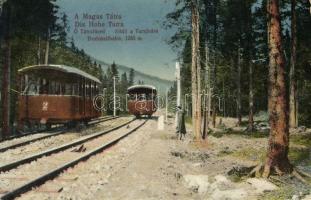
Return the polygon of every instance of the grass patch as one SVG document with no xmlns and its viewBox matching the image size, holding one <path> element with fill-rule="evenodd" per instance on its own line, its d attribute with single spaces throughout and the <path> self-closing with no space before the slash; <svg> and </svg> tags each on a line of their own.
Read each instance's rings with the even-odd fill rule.
<svg viewBox="0 0 311 200">
<path fill-rule="evenodd" d="M 235 131 L 231 129 L 230 129 L 223 132 L 215 132 L 211 133 L 211 135 L 217 138 L 220 138 L 224 136 L 225 135 L 237 135 L 242 136 L 248 138 L 267 138 L 269 136 L 269 132 L 260 132 L 256 131 L 251 133 L 252 132 L 240 131 Z"/>
<path fill-rule="evenodd" d="M 230 176 L 229 175 L 229 180 L 235 183 L 238 183 L 243 181 L 243 180 L 242 176 L 236 175 L 238 174 L 234 174 Z"/>
<path fill-rule="evenodd" d="M 289 157 L 290 160 L 292 164 L 296 165 L 304 161 L 308 161 L 306 162 L 311 163 L 310 157 L 310 153 L 308 149 L 294 148 L 290 148 L 288 157 Z"/>
<path fill-rule="evenodd" d="M 245 148 L 238 151 L 232 152 L 222 152 L 222 150 L 219 154 L 219 156 L 223 156 L 230 155 L 241 159 L 255 161 L 262 162 L 265 160 L 266 156 L 266 150 L 264 149 L 256 150 L 258 149 L 250 148 Z M 311 164 L 310 153 L 308 149 L 294 148 L 290 148 L 289 155 L 288 155 L 290 160 L 292 164 L 296 165 L 302 162 L 306 162 L 307 164 Z"/>
<path fill-rule="evenodd" d="M 269 132 L 262 132 L 256 131 L 252 132 L 242 131 L 234 131 L 230 132 L 230 134 L 235 135 L 240 135 L 244 136 L 248 138 L 265 138 L 269 136 Z"/>
<path fill-rule="evenodd" d="M 224 136 L 225 135 L 227 134 L 223 132 L 211 132 L 211 134 L 213 137 L 220 138 Z"/>
<path fill-rule="evenodd" d="M 307 147 L 311 147 L 311 134 L 303 134 L 301 135 L 291 135 L 290 137 L 290 141 L 294 143 L 295 144 L 301 145 L 305 145 Z"/>
<path fill-rule="evenodd" d="M 291 187 L 281 187 L 280 189 L 263 194 L 260 199 L 265 200 L 277 200 L 292 199 L 292 197 L 295 193 L 295 189 Z"/>
<path fill-rule="evenodd" d="M 229 155 L 233 154 L 233 152 L 229 150 L 223 149 L 225 150 L 222 150 L 216 155 L 220 157 Z"/>
<path fill-rule="evenodd" d="M 186 116 L 185 119 L 185 123 L 188 124 L 192 125 L 192 118 L 188 116 Z"/>
<path fill-rule="evenodd" d="M 231 155 L 238 158 L 245 160 L 249 160 L 254 161 L 263 162 L 266 156 L 266 150 L 264 149 L 256 150 L 258 149 L 250 148 L 245 148 L 238 151 L 233 152 Z"/>
<path fill-rule="evenodd" d="M 202 152 L 190 152 L 186 151 L 182 152 L 178 152 L 174 151 L 175 152 L 171 152 L 171 155 L 175 157 L 181 158 L 182 159 L 186 159 L 192 162 L 202 162 L 204 163 L 208 161 L 210 156 L 209 155 L 209 154 Z"/>
</svg>

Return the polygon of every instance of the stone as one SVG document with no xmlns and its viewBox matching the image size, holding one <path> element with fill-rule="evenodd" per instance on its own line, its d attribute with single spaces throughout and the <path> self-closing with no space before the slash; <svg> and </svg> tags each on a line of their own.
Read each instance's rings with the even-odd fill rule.
<svg viewBox="0 0 311 200">
<path fill-rule="evenodd" d="M 199 193 L 200 194 L 205 194 L 207 191 L 210 184 L 208 180 L 208 176 L 206 175 L 185 175 L 184 178 L 185 186 L 190 189 Z"/>
<path fill-rule="evenodd" d="M 225 183 L 226 184 L 231 183 L 231 181 L 227 179 L 228 178 L 222 175 L 217 175 L 213 178 L 215 178 L 215 182 L 220 183 Z"/>
<path fill-rule="evenodd" d="M 231 181 L 227 179 L 228 178 L 222 175 L 218 175 L 214 177 L 215 181 L 211 184 L 210 189 L 210 191 L 213 191 L 217 189 L 224 190 L 231 189 L 232 185 L 232 182 Z"/>
<path fill-rule="evenodd" d="M 292 200 L 300 200 L 300 199 L 298 195 L 293 195 L 292 198 Z"/>
<path fill-rule="evenodd" d="M 246 191 L 247 190 L 242 189 L 238 189 L 224 190 L 222 191 L 218 189 L 215 189 L 211 196 L 211 199 L 216 200 L 224 199 L 227 200 L 238 200 L 247 199 L 248 195 Z"/>
<path fill-rule="evenodd" d="M 201 167 L 202 165 L 202 163 L 195 163 L 191 165 L 193 165 L 193 167 Z"/>
<path fill-rule="evenodd" d="M 311 200 L 311 194 L 306 196 L 301 200 Z M 311 191 L 310 190 L 310 192 L 311 192 Z"/>
<path fill-rule="evenodd" d="M 278 188 L 277 186 L 270 182 L 264 179 L 254 178 L 250 178 L 245 181 L 250 184 L 255 189 L 257 193 L 263 193 L 269 191 L 277 190 Z"/>
</svg>

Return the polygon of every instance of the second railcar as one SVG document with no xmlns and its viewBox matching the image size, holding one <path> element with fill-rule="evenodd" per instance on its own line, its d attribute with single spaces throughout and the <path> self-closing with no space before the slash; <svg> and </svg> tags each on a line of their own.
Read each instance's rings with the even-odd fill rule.
<svg viewBox="0 0 311 200">
<path fill-rule="evenodd" d="M 146 85 L 136 85 L 129 87 L 127 91 L 128 93 L 128 108 L 129 112 L 137 117 L 146 116 L 151 117 L 157 110 L 156 100 L 157 98 L 157 91 L 155 87 L 154 86 Z"/>
</svg>

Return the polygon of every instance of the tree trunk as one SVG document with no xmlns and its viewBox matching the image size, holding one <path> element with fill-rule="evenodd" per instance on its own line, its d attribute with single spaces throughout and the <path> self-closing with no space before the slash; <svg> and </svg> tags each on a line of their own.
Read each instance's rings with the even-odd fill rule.
<svg viewBox="0 0 311 200">
<path fill-rule="evenodd" d="M 240 126 L 242 121 L 241 108 L 242 107 L 241 104 L 241 65 L 240 48 L 240 43 L 239 41 L 238 56 L 238 64 L 237 68 L 238 66 L 237 73 L 237 115 L 238 121 L 237 126 Z"/>
<path fill-rule="evenodd" d="M 217 23 L 217 1 L 219 0 L 214 0 L 214 14 L 214 29 L 213 36 L 214 48 L 213 71 L 213 93 L 215 94 L 217 90 L 217 75 L 216 60 L 217 42 L 217 32 L 218 28 Z M 214 129 L 216 126 L 217 106 L 217 100 L 215 95 L 212 101 L 213 105 L 213 114 L 212 119 Z"/>
<path fill-rule="evenodd" d="M 4 10 L 3 14 L 4 18 L 3 21 L 4 32 L 3 30 L 4 36 L 4 59 L 2 74 L 3 72 L 2 85 L 2 95 L 1 99 L 2 103 L 2 139 L 6 138 L 9 136 L 10 132 L 10 115 L 9 117 L 10 111 L 10 96 L 9 92 L 10 84 L 10 74 L 11 54 L 10 33 L 10 9 L 8 5 Z"/>
<path fill-rule="evenodd" d="M 217 106 L 217 100 L 215 95 L 214 94 L 214 97 L 213 98 L 210 99 L 212 99 L 212 124 L 215 129 L 216 126 L 216 121 L 217 109 L 216 104 Z M 216 78 L 217 73 L 216 70 L 216 56 L 214 52 L 214 56 L 213 73 L 213 92 L 211 92 L 211 96 L 212 97 L 212 95 L 213 94 L 217 93 L 215 92 L 216 90 L 217 79 Z"/>
<path fill-rule="evenodd" d="M 208 115 L 209 109 L 209 92 L 210 88 L 209 83 L 209 52 L 207 43 L 206 41 L 205 48 L 205 60 L 206 64 L 205 75 L 205 84 L 204 101 L 204 107 L 203 126 L 203 139 L 206 139 L 207 134 L 209 127 L 209 113 Z"/>
<path fill-rule="evenodd" d="M 193 129 L 196 141 L 201 139 L 201 108 L 200 81 L 200 73 L 201 75 L 199 52 L 199 15 L 197 2 L 198 1 L 195 0 L 191 1 L 191 8 L 192 14 L 191 18 L 192 22 L 192 109 Z"/>
<path fill-rule="evenodd" d="M 252 132 L 254 131 L 254 121 L 253 117 L 254 103 L 254 99 L 253 82 L 253 65 L 250 60 L 249 65 L 249 121 L 248 130 Z"/>
<path fill-rule="evenodd" d="M 279 0 L 269 0 L 267 5 L 268 21 L 268 29 L 269 61 L 269 88 L 268 101 L 269 111 L 270 135 L 269 139 L 267 156 L 265 164 L 263 176 L 268 177 L 273 168 L 278 174 L 289 173 L 293 170 L 288 158 L 289 144 L 288 115 L 285 78 L 285 60 L 282 47 L 281 30 L 279 7 Z"/>
<path fill-rule="evenodd" d="M 290 80 L 290 92 L 289 99 L 290 97 L 289 108 L 289 124 L 291 128 L 294 128 L 298 126 L 298 122 L 297 117 L 298 113 L 297 104 L 298 103 L 297 98 L 297 93 L 296 89 L 297 87 L 295 75 L 296 55 L 297 39 L 296 32 L 296 10 L 295 12 L 296 4 L 296 0 L 291 0 L 291 51 Z"/>
</svg>

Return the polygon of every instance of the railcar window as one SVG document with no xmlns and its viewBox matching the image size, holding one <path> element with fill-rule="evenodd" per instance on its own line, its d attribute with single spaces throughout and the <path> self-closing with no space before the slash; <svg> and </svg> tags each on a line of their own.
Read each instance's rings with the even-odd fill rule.
<svg viewBox="0 0 311 200">
<path fill-rule="evenodd" d="M 146 94 L 138 94 L 138 100 L 141 101 L 146 100 Z"/>
<path fill-rule="evenodd" d="M 83 96 L 83 88 L 82 81 L 80 78 L 79 83 L 79 96 L 83 97 L 81 96 Z"/>
<path fill-rule="evenodd" d="M 93 92 L 93 83 L 94 82 L 90 81 L 90 96 L 91 98 L 94 93 Z"/>
<path fill-rule="evenodd" d="M 68 84 L 64 84 L 65 88 L 64 96 L 65 95 L 72 95 L 72 85 L 67 83 Z"/>
<path fill-rule="evenodd" d="M 55 85 L 55 93 L 56 95 L 60 95 L 61 93 L 61 84 L 58 82 L 56 82 Z"/>
<path fill-rule="evenodd" d="M 88 97 L 90 93 L 90 89 L 89 84 L 86 80 L 85 88 L 86 86 L 86 97 Z"/>
<path fill-rule="evenodd" d="M 27 92 L 28 95 L 35 95 L 39 94 L 38 89 L 38 87 L 36 83 L 30 83 L 28 88 L 25 89 L 29 90 Z"/>
<path fill-rule="evenodd" d="M 98 95 L 99 93 L 99 88 L 98 84 L 95 84 L 95 94 Z"/>
<path fill-rule="evenodd" d="M 42 79 L 40 82 L 40 94 L 49 94 L 49 81 L 45 79 Z"/>
<path fill-rule="evenodd" d="M 78 84 L 73 84 L 72 87 L 72 95 L 74 95 L 78 96 L 79 94 L 79 88 Z"/>
<path fill-rule="evenodd" d="M 64 95 L 65 93 L 66 87 L 65 89 L 65 84 L 61 84 L 61 90 L 60 95 Z"/>
<path fill-rule="evenodd" d="M 56 82 L 54 81 L 50 81 L 49 88 L 49 94 L 54 95 L 56 95 Z"/>
<path fill-rule="evenodd" d="M 128 99 L 134 101 L 138 100 L 137 99 L 137 94 L 129 94 Z"/>
<path fill-rule="evenodd" d="M 90 80 L 89 85 L 89 91 L 88 96 L 91 97 L 92 95 L 92 84 Z"/>
<path fill-rule="evenodd" d="M 153 94 L 129 94 L 128 99 L 133 101 L 135 100 L 140 101 L 149 100 L 153 100 L 155 99 L 155 95 Z"/>
<path fill-rule="evenodd" d="M 36 76 L 31 76 L 27 77 L 28 81 L 27 79 L 27 84 L 25 84 L 25 88 L 23 92 L 24 94 L 31 95 L 38 95 L 40 90 L 40 79 L 35 77 Z"/>
</svg>

